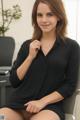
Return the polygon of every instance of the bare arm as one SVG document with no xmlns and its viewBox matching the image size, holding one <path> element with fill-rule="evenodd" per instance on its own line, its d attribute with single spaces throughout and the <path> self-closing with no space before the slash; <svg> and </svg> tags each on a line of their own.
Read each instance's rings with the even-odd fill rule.
<svg viewBox="0 0 80 120">
<path fill-rule="evenodd" d="M 50 94 L 42 98 L 41 99 L 42 102 L 46 104 L 44 105 L 46 105 L 58 102 L 64 99 L 64 98 L 61 94 L 56 91 L 54 92 L 53 92 Z"/>
<path fill-rule="evenodd" d="M 30 101 L 24 105 L 27 106 L 26 109 L 26 111 L 33 113 L 37 113 L 38 112 L 42 109 L 49 104 L 55 103 L 60 101 L 64 99 L 64 98 L 61 94 L 56 91 L 54 92 L 53 92 L 50 94 L 40 99 L 41 100 L 36 100 Z"/>
<path fill-rule="evenodd" d="M 20 66 L 21 67 L 18 67 L 17 71 L 17 75 L 20 80 L 23 80 L 23 78 L 28 70 L 32 62 L 32 59 L 29 55 L 25 60 Z"/>
</svg>

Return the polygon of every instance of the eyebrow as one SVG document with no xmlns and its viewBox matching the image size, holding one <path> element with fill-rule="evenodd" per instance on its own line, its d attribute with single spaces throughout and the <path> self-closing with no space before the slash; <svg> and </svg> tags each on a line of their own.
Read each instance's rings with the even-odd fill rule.
<svg viewBox="0 0 80 120">
<path fill-rule="evenodd" d="M 51 12 L 47 12 L 46 14 L 53 14 L 52 10 Z M 38 14 L 42 14 L 44 13 L 38 12 L 36 13 Z"/>
</svg>

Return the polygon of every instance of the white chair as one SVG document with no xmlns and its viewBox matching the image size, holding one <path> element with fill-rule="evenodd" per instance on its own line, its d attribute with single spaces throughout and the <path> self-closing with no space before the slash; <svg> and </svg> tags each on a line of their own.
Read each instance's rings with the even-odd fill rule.
<svg viewBox="0 0 80 120">
<path fill-rule="evenodd" d="M 72 96 L 64 102 L 64 108 L 66 113 L 66 120 L 80 120 L 80 67 L 79 67 L 79 77 L 78 77 L 78 83 L 77 83 L 77 86 L 75 91 L 72 97 Z M 80 66 L 80 65 L 79 65 Z"/>
</svg>

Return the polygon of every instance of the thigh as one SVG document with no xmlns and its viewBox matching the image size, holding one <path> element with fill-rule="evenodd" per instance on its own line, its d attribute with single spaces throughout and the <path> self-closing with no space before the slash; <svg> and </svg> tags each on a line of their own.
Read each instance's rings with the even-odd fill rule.
<svg viewBox="0 0 80 120">
<path fill-rule="evenodd" d="M 4 107 L 6 108 L 1 108 L 0 110 L 0 114 L 5 116 L 7 120 L 24 120 L 22 114 L 18 111 L 14 110 L 10 108 Z"/>
<path fill-rule="evenodd" d="M 59 116 L 54 112 L 50 110 L 43 110 L 38 113 L 34 115 L 29 119 L 31 120 L 60 120 Z"/>
</svg>

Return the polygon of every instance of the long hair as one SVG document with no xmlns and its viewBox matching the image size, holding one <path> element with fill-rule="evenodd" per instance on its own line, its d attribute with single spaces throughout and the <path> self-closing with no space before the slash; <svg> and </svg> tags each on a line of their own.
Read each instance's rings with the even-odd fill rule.
<svg viewBox="0 0 80 120">
<path fill-rule="evenodd" d="M 62 38 L 64 40 L 66 36 L 66 29 L 67 23 L 67 19 L 65 11 L 64 6 L 62 2 L 62 0 L 36 0 L 33 7 L 32 14 L 32 25 L 34 29 L 32 39 L 33 40 L 38 39 L 39 41 L 42 36 L 42 32 L 40 28 L 38 27 L 37 20 L 37 8 L 40 2 L 41 4 L 41 2 L 48 5 L 51 10 L 59 19 L 58 23 L 57 21 L 56 30 L 56 36 Z"/>
</svg>

